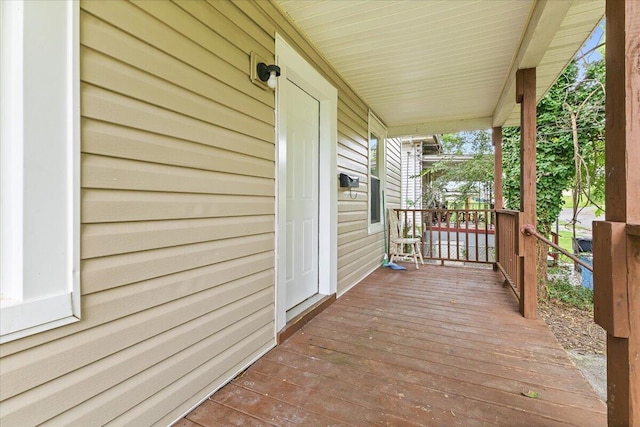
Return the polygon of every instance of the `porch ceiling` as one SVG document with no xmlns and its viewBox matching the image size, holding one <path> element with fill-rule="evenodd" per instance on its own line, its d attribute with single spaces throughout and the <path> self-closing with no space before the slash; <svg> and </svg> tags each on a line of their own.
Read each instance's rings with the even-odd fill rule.
<svg viewBox="0 0 640 427">
<path fill-rule="evenodd" d="M 537 97 L 542 97 L 567 63 L 587 38 L 604 14 L 604 0 L 573 1 L 567 0 L 436 1 L 432 0 L 410 1 L 384 0 L 369 1 L 275 0 L 284 11 L 389 128 L 389 136 L 450 132 L 519 124 L 519 113 L 515 103 L 515 73 L 518 68 L 538 67 Z"/>
</svg>

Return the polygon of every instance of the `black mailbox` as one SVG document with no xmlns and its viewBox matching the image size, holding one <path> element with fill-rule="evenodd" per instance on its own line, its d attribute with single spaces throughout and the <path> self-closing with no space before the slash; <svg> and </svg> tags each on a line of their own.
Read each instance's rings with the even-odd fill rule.
<svg viewBox="0 0 640 427">
<path fill-rule="evenodd" d="M 349 189 L 354 188 L 358 188 L 359 186 L 359 178 L 342 173 L 341 172 L 339 176 L 340 182 L 340 187 L 349 188 Z"/>
</svg>

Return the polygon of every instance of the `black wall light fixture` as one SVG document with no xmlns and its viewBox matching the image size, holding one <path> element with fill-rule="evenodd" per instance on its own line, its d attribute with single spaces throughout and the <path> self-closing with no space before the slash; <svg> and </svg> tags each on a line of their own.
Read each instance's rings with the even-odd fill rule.
<svg viewBox="0 0 640 427">
<path fill-rule="evenodd" d="M 261 62 L 257 64 L 257 70 L 258 76 L 262 82 L 266 82 L 270 88 L 275 89 L 276 85 L 276 77 L 280 76 L 280 68 L 276 65 L 267 65 Z"/>
<path fill-rule="evenodd" d="M 262 58 L 255 52 L 251 52 L 251 79 L 253 83 L 266 89 L 268 85 L 268 88 L 275 89 L 277 81 L 276 79 L 281 73 L 280 67 L 276 65 L 267 65 L 267 61 Z"/>
</svg>

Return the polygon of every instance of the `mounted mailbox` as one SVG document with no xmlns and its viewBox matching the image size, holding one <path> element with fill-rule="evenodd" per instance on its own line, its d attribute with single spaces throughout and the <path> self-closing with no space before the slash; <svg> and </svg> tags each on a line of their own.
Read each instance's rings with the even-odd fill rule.
<svg viewBox="0 0 640 427">
<path fill-rule="evenodd" d="M 340 173 L 339 176 L 340 183 L 340 187 L 349 188 L 349 189 L 354 188 L 358 188 L 359 186 L 359 178 L 342 173 Z"/>
</svg>

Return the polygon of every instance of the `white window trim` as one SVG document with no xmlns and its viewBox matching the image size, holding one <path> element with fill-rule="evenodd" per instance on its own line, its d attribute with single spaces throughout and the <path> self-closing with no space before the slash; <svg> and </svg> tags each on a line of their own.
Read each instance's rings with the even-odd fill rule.
<svg viewBox="0 0 640 427">
<path fill-rule="evenodd" d="M 383 199 L 386 186 L 386 156 L 387 158 L 386 147 L 387 129 L 384 125 L 381 120 L 376 117 L 371 111 L 369 111 L 368 122 L 367 147 L 368 153 L 368 167 L 367 171 L 368 183 L 368 202 L 367 207 L 368 229 L 368 234 L 381 233 L 384 229 L 384 214 L 383 209 L 384 203 Z M 379 168 L 380 192 L 380 221 L 377 223 L 371 223 L 371 205 L 372 199 L 371 195 L 372 187 L 371 182 L 372 182 L 370 170 L 371 166 L 370 139 L 371 132 L 379 136 L 378 149 L 381 153 Z"/>
<path fill-rule="evenodd" d="M 0 302 L 0 344 L 77 321 L 80 317 L 80 277 L 79 273 L 80 219 L 79 1 L 74 0 L 36 2 L 18 0 L 2 3 L 0 15 L 1 32 L 0 41 L 0 86 L 2 95 L 0 106 L 0 229 L 1 236 L 0 257 L 0 276 L 2 295 Z"/>
</svg>

